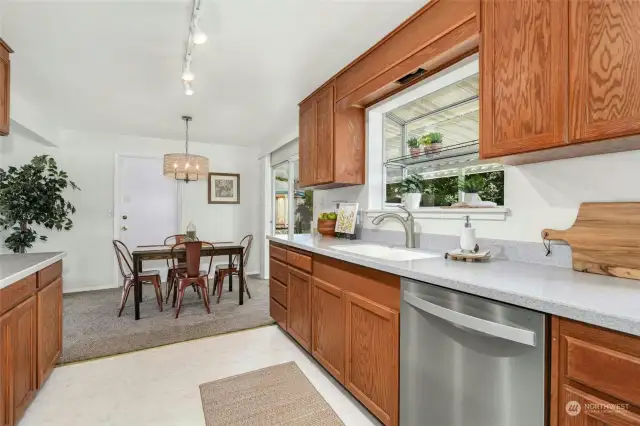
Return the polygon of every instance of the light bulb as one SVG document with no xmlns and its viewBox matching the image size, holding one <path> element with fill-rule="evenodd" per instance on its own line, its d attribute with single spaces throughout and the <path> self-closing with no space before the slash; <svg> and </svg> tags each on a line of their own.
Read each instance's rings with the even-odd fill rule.
<svg viewBox="0 0 640 426">
<path fill-rule="evenodd" d="M 190 66 L 186 66 L 182 74 L 182 80 L 185 82 L 189 83 L 193 81 L 195 77 L 191 70 L 190 71 Z"/>
<path fill-rule="evenodd" d="M 196 164 L 196 169 L 199 170 L 199 164 Z"/>
<path fill-rule="evenodd" d="M 208 36 L 196 25 L 194 25 L 193 43 L 197 45 L 199 45 L 203 44 L 208 40 Z"/>
<path fill-rule="evenodd" d="M 186 163 L 185 165 L 185 169 L 189 168 L 189 163 Z"/>
<path fill-rule="evenodd" d="M 185 84 L 185 95 L 190 96 L 194 94 L 194 91 L 190 84 L 186 83 L 188 84 Z"/>
<path fill-rule="evenodd" d="M 178 165 L 177 163 L 174 163 L 174 169 L 177 169 Z"/>
</svg>

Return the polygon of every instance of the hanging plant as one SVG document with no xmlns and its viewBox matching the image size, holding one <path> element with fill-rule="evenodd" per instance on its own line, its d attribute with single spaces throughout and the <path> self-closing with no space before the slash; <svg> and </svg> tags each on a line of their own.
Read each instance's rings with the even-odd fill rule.
<svg viewBox="0 0 640 426">
<path fill-rule="evenodd" d="M 5 170 L 0 168 L 0 229 L 13 231 L 5 240 L 5 246 L 15 253 L 25 253 L 27 248 L 32 248 L 36 239 L 47 241 L 47 235 L 40 235 L 32 228 L 33 224 L 43 226 L 47 229 L 69 230 L 74 226 L 70 216 L 76 212 L 76 208 L 61 195 L 68 186 L 75 190 L 79 190 L 76 184 L 68 178 L 67 173 L 58 169 L 56 162 L 53 158 L 46 155 L 33 157 L 31 162 L 18 168 L 12 166 Z"/>
</svg>

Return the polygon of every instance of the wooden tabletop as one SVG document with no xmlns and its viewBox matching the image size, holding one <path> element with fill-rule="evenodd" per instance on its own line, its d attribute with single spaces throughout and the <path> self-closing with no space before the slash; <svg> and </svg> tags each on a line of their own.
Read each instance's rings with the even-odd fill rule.
<svg viewBox="0 0 640 426">
<path fill-rule="evenodd" d="M 173 245 L 154 245 L 152 246 L 138 246 L 133 250 L 132 254 L 162 254 L 166 253 L 168 254 L 171 252 Z M 214 252 L 218 249 L 226 249 L 224 250 L 233 249 L 241 249 L 244 247 L 238 243 L 230 242 L 222 242 L 220 243 L 214 243 Z M 209 247 L 203 247 L 201 251 L 208 251 L 212 249 Z M 184 250 L 184 246 L 182 247 L 177 247 L 175 251 L 179 251 Z"/>
</svg>

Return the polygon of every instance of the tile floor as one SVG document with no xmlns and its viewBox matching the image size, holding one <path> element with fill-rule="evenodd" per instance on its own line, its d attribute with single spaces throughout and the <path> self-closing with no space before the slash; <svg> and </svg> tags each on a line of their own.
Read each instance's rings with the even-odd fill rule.
<svg viewBox="0 0 640 426">
<path fill-rule="evenodd" d="M 312 383 L 347 426 L 380 425 L 369 413 L 321 367 L 275 325 L 257 329 L 203 339 L 92 361 L 56 368 L 47 382 L 25 414 L 19 426 L 100 426 L 104 425 L 205 426 L 198 384 L 294 360 Z"/>
</svg>

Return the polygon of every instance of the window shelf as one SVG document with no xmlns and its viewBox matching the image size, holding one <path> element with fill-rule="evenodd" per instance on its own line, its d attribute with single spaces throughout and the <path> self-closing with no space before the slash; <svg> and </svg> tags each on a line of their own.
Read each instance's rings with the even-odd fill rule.
<svg viewBox="0 0 640 426">
<path fill-rule="evenodd" d="M 452 169 L 461 168 L 488 163 L 495 163 L 496 159 L 488 160 L 483 160 L 479 159 L 479 144 L 477 140 L 447 146 L 435 151 L 427 152 L 421 152 L 418 156 L 408 155 L 390 159 L 383 164 L 387 167 L 395 167 L 406 168 L 409 166 L 420 165 L 425 169 L 432 171 L 440 171 Z"/>
</svg>

